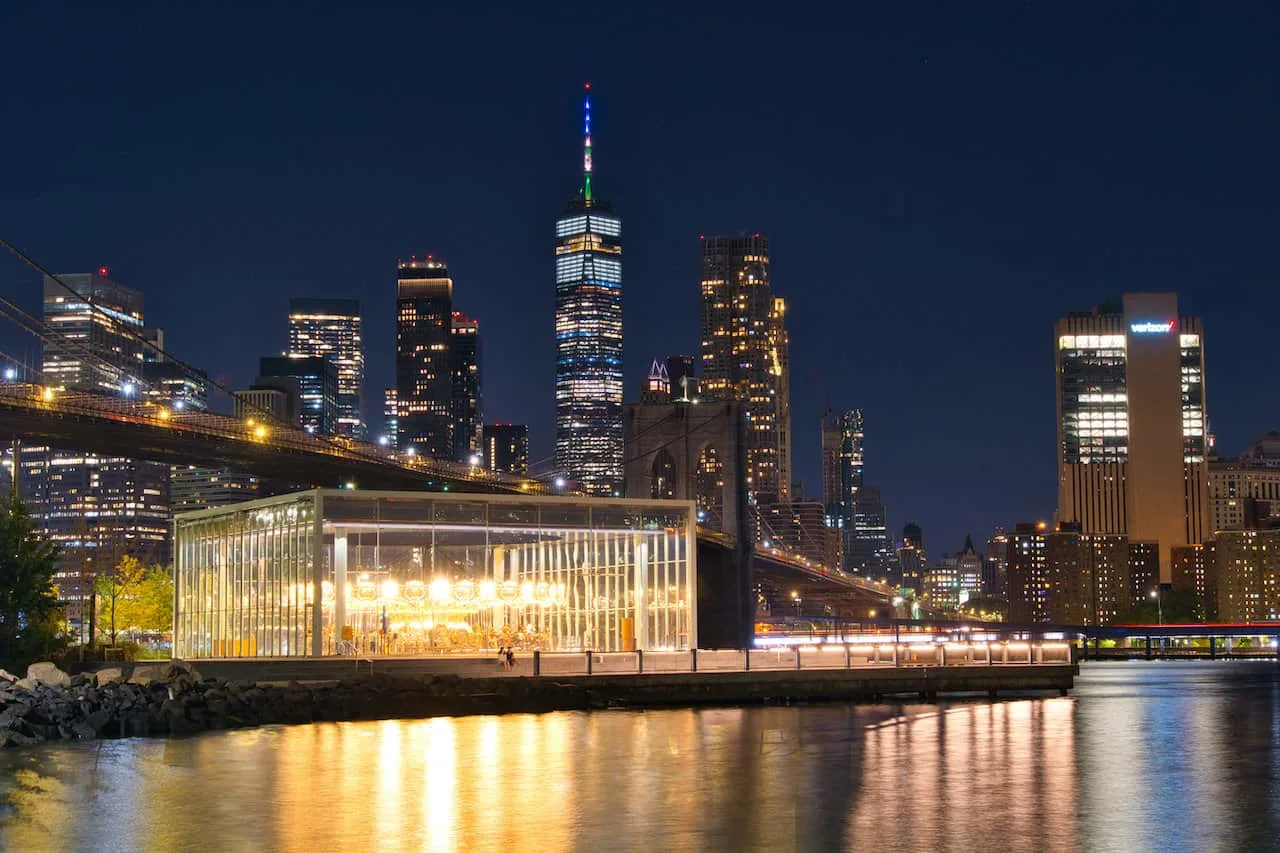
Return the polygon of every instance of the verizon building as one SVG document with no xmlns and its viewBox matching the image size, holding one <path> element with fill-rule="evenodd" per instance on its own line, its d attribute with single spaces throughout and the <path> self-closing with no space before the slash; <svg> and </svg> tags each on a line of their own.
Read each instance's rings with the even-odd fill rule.
<svg viewBox="0 0 1280 853">
<path fill-rule="evenodd" d="M 1179 315 L 1175 293 L 1132 293 L 1123 295 L 1121 304 L 1103 305 L 1092 312 L 1069 315 L 1056 323 L 1059 494 L 1057 522 L 1080 524 L 1083 533 L 1125 533 L 1132 540 L 1159 543 L 1161 583 L 1171 583 L 1171 547 L 1202 542 L 1206 534 L 1207 479 L 1203 339 L 1200 319 Z"/>
</svg>

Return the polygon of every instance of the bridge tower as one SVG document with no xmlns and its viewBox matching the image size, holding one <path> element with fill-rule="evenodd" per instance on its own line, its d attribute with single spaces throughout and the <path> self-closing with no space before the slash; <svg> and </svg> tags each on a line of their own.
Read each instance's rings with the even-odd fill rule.
<svg viewBox="0 0 1280 853">
<path fill-rule="evenodd" d="M 743 648 L 750 643 L 754 628 L 755 599 L 752 578 L 753 537 L 747 504 L 747 484 L 745 480 L 745 431 L 741 405 L 735 401 L 696 404 L 686 400 L 674 401 L 651 386 L 641 402 L 624 405 L 624 489 L 627 498 L 694 500 L 698 504 L 698 525 L 730 535 L 732 547 L 700 539 L 698 550 L 699 641 L 706 648 Z"/>
</svg>

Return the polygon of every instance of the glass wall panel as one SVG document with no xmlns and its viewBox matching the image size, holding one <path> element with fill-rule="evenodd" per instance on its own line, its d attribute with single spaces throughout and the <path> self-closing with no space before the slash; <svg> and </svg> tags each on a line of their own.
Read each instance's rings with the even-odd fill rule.
<svg viewBox="0 0 1280 853">
<path fill-rule="evenodd" d="M 552 651 L 583 650 L 688 649 L 696 638 L 692 591 L 696 582 L 691 503 L 467 495 L 449 496 L 345 491 L 312 492 L 180 516 L 175 522 L 177 549 L 175 640 L 181 658 L 311 655 L 316 576 L 320 572 L 320 653 L 346 655 L 490 654 L 501 646 Z M 324 516 L 317 528 L 315 513 L 317 498 Z"/>
</svg>

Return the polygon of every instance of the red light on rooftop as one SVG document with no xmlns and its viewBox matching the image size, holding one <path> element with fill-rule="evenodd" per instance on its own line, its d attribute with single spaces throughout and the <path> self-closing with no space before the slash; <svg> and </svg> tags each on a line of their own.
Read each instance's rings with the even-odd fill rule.
<svg viewBox="0 0 1280 853">
<path fill-rule="evenodd" d="M 585 85 L 585 89 L 590 91 L 591 87 L 591 86 L 590 82 L 586 82 Z"/>
<path fill-rule="evenodd" d="M 99 276 L 106 277 L 109 273 L 108 267 L 104 266 L 100 266 L 97 272 Z"/>
</svg>

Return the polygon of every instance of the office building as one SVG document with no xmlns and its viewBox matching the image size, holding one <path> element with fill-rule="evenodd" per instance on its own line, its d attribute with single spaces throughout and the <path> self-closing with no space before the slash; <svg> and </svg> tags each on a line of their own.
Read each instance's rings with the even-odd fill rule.
<svg viewBox="0 0 1280 853">
<path fill-rule="evenodd" d="M 1104 625 L 1118 623 L 1132 608 L 1130 569 L 1131 563 L 1131 544 L 1124 534 L 1091 534 L 1082 532 L 1076 524 L 1049 531 L 1044 524 L 1018 524 L 1008 538 L 1009 621 L 1016 624 L 1043 622 L 1066 625 Z"/>
<path fill-rule="evenodd" d="M 389 388 L 384 390 L 384 406 L 383 410 L 384 422 L 383 435 L 379 437 L 379 444 L 398 447 L 399 419 L 397 388 Z"/>
<path fill-rule="evenodd" d="M 87 622 L 85 609 L 95 576 L 127 554 L 146 562 L 166 562 L 169 555 L 169 466 L 153 462 L 24 444 L 8 469 L 19 471 L 19 492 L 39 530 L 60 547 L 56 578 L 70 623 L 83 634 Z M 149 390 L 141 381 L 147 344 L 142 293 L 111 280 L 105 267 L 94 273 L 58 277 L 75 291 L 73 295 L 48 276 L 43 283 L 43 320 L 60 336 L 44 344 L 42 369 L 45 381 L 67 389 L 133 397 Z"/>
<path fill-rule="evenodd" d="M 763 539 L 772 545 L 828 568 L 840 566 L 841 546 L 839 531 L 826 525 L 825 510 L 823 503 L 817 500 L 796 500 L 781 504 L 767 504 L 760 507 Z"/>
<path fill-rule="evenodd" d="M 522 651 L 686 651 L 699 645 L 695 603 L 704 604 L 698 584 L 693 503 L 534 496 L 312 490 L 182 515 L 175 521 L 175 655 L 182 658 L 412 655 L 464 651 L 490 654 L 503 645 Z M 628 529 L 615 520 L 642 516 L 647 523 Z M 645 586 L 644 577 L 661 579 L 661 587 Z M 265 540 L 282 546 L 261 550 L 257 544 Z"/>
<path fill-rule="evenodd" d="M 453 459 L 453 385 L 451 356 L 453 304 L 453 281 L 445 264 L 429 256 L 425 262 L 415 259 L 399 264 L 397 287 L 398 296 L 396 374 L 396 392 L 398 418 L 397 445 L 401 450 L 413 449 L 416 453 L 443 459 Z"/>
<path fill-rule="evenodd" d="M 822 456 L 823 500 L 826 507 L 828 526 L 842 530 L 842 545 L 846 570 L 853 571 L 847 563 L 857 550 L 853 547 L 854 529 L 854 507 L 859 492 L 863 485 L 863 443 L 864 437 L 863 414 L 860 409 L 848 410 L 838 415 L 833 415 L 828 405 L 822 421 Z"/>
<path fill-rule="evenodd" d="M 1217 601 L 1216 543 L 1212 540 L 1203 544 L 1176 546 L 1172 551 L 1172 588 L 1191 592 L 1200 617 L 1207 621 L 1218 621 Z"/>
<path fill-rule="evenodd" d="M 208 407 L 208 376 L 201 371 L 196 371 L 194 375 L 175 362 L 161 359 L 143 361 L 139 368 L 138 374 L 143 395 L 158 404 L 176 411 L 206 411 Z"/>
<path fill-rule="evenodd" d="M 1079 524 L 1085 533 L 1127 534 L 1131 539 L 1159 543 L 1158 578 L 1167 584 L 1171 575 L 1170 553 L 1173 546 L 1203 542 L 1207 531 L 1207 483 L 1203 335 L 1200 319 L 1179 314 L 1176 293 L 1127 293 L 1120 304 L 1104 305 L 1089 313 L 1068 315 L 1056 324 L 1059 488 L 1058 522 Z"/>
<path fill-rule="evenodd" d="M 1226 530 L 1216 534 L 1213 544 L 1213 562 L 1216 585 L 1217 619 L 1223 622 L 1251 622 L 1280 620 L 1280 529 Z"/>
<path fill-rule="evenodd" d="M 263 420 L 269 418 L 281 424 L 292 426 L 299 426 L 299 398 L 297 381 L 287 377 L 267 379 L 260 377 L 259 382 L 249 389 L 233 391 L 233 412 L 236 418 Z"/>
<path fill-rule="evenodd" d="M 325 356 L 269 356 L 259 359 L 259 375 L 254 388 L 271 387 L 274 380 L 291 380 L 296 383 L 298 399 L 298 423 L 306 432 L 317 435 L 333 435 L 336 428 L 338 412 L 337 403 L 337 365 Z"/>
<path fill-rule="evenodd" d="M 921 527 L 913 522 L 908 522 L 903 529 L 901 541 L 896 550 L 897 562 L 897 572 L 894 582 L 900 587 L 918 590 L 922 590 L 921 583 L 927 560 Z"/>
<path fill-rule="evenodd" d="M 921 579 L 920 589 L 925 603 L 937 612 L 946 613 L 957 610 L 981 594 L 982 559 L 973 546 L 971 537 L 966 537 L 964 547 L 960 553 L 943 557 L 939 564 L 925 570 Z"/>
<path fill-rule="evenodd" d="M 361 408 L 364 377 L 364 355 L 359 301 L 354 299 L 292 298 L 289 304 L 288 355 L 296 357 L 324 357 L 334 363 L 337 380 L 334 434 L 363 439 L 366 431 Z"/>
<path fill-rule="evenodd" d="M 556 223 L 556 295 L 555 332 L 557 352 L 555 388 L 556 412 L 555 462 L 557 470 L 580 490 L 591 495 L 611 495 L 620 491 L 623 477 L 622 272 L 621 222 L 608 204 L 595 197 L 592 185 L 593 176 L 590 91 L 584 101 L 585 114 L 582 189 Z"/>
<path fill-rule="evenodd" d="M 897 559 L 887 531 L 886 513 L 879 488 L 863 486 L 859 491 L 853 505 L 852 535 L 846 538 L 853 552 L 844 559 L 846 570 L 852 573 L 871 577 L 875 579 L 887 578 L 897 570 Z"/>
<path fill-rule="evenodd" d="M 748 490 L 760 503 L 785 502 L 790 498 L 791 461 L 788 340 L 784 322 L 785 303 L 771 293 L 768 239 L 757 235 L 703 237 L 701 243 L 701 346 L 702 373 L 699 392 L 703 401 L 736 400 L 742 403 L 746 421 L 746 467 Z"/>
<path fill-rule="evenodd" d="M 451 383 L 451 411 L 453 450 L 452 457 L 455 461 L 466 462 L 482 452 L 481 437 L 483 421 L 480 364 L 480 341 L 478 321 L 454 310 L 451 321 L 450 358 Z"/>
<path fill-rule="evenodd" d="M 1211 460 L 1208 465 L 1209 531 L 1236 530 L 1265 526 L 1267 519 L 1280 518 L 1280 432 L 1272 431 L 1265 434 L 1254 442 L 1236 459 Z"/>
<path fill-rule="evenodd" d="M 987 540 L 983 566 L 983 595 L 988 597 L 1003 598 L 1007 595 L 1008 538 L 1003 527 L 996 526 L 992 535 Z"/>
<path fill-rule="evenodd" d="M 259 479 L 251 475 L 200 466 L 172 466 L 170 474 L 169 496 L 172 513 L 181 513 L 244 502 L 256 498 L 259 492 Z"/>
<path fill-rule="evenodd" d="M 42 371 L 45 384 L 71 389 L 129 396 L 137 392 L 139 387 L 138 373 L 146 348 L 142 293 L 108 278 L 108 269 L 102 266 L 96 273 L 61 275 L 57 278 L 75 293 L 70 292 L 52 277 L 46 276 L 43 283 L 43 320 L 58 336 L 43 342 Z"/>
<path fill-rule="evenodd" d="M 529 445 L 527 424 L 484 424 L 483 435 L 484 456 L 490 471 L 526 476 L 529 469 Z"/>
</svg>

